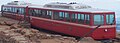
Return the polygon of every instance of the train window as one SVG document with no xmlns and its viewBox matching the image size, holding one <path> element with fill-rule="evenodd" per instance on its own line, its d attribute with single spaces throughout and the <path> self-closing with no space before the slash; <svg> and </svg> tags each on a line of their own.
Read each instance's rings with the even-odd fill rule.
<svg viewBox="0 0 120 43">
<path fill-rule="evenodd" d="M 11 10 L 10 10 L 12 14 L 13 10 L 13 7 L 10 7 Z"/>
<path fill-rule="evenodd" d="M 29 15 L 32 16 L 32 9 L 29 9 Z"/>
<path fill-rule="evenodd" d="M 59 12 L 59 20 L 64 20 L 64 12 Z"/>
<path fill-rule="evenodd" d="M 104 16 L 102 15 L 94 15 L 94 25 L 103 25 L 104 23 Z"/>
<path fill-rule="evenodd" d="M 65 12 L 65 20 L 69 22 L 70 22 L 70 17 L 69 13 Z"/>
<path fill-rule="evenodd" d="M 47 18 L 51 19 L 52 11 L 47 11 Z"/>
<path fill-rule="evenodd" d="M 84 22 L 84 14 L 78 14 L 78 23 L 83 24 Z"/>
<path fill-rule="evenodd" d="M 40 18 L 42 14 L 41 10 L 38 10 L 38 14 Z"/>
<path fill-rule="evenodd" d="M 5 11 L 9 12 L 9 7 L 6 7 L 7 10 Z"/>
<path fill-rule="evenodd" d="M 21 14 L 21 8 L 17 8 L 16 14 L 17 13 Z"/>
<path fill-rule="evenodd" d="M 14 8 L 14 12 L 16 13 L 17 9 L 18 8 Z"/>
<path fill-rule="evenodd" d="M 10 8 L 11 14 L 13 11 L 12 7 L 11 6 Z"/>
<path fill-rule="evenodd" d="M 17 8 L 14 8 L 15 14 L 17 12 Z"/>
<path fill-rule="evenodd" d="M 52 16 L 52 11 L 49 11 L 49 15 Z"/>
<path fill-rule="evenodd" d="M 39 14 L 40 17 L 41 15 L 41 10 L 38 10 Z"/>
<path fill-rule="evenodd" d="M 15 12 L 15 8 L 13 6 L 13 12 Z"/>
<path fill-rule="evenodd" d="M 11 11 L 13 14 L 13 7 L 11 7 Z"/>
<path fill-rule="evenodd" d="M 23 8 L 21 8 L 21 14 L 24 14 L 25 13 L 25 9 Z"/>
<path fill-rule="evenodd" d="M 47 15 L 49 15 L 49 11 L 47 11 Z"/>
<path fill-rule="evenodd" d="M 16 10 L 17 11 L 15 12 L 20 14 L 20 8 L 17 8 Z"/>
<path fill-rule="evenodd" d="M 39 10 L 35 9 L 29 9 L 29 13 L 32 17 L 33 16 L 39 17 L 40 13 L 39 15 Z M 25 11 L 24 7 L 23 10 Z M 23 14 L 25 13 L 24 11 Z"/>
<path fill-rule="evenodd" d="M 47 12 L 46 10 L 42 10 L 42 17 L 45 18 L 46 18 Z"/>
<path fill-rule="evenodd" d="M 59 12 L 54 12 L 53 17 L 54 20 L 59 20 Z"/>
<path fill-rule="evenodd" d="M 23 14 L 24 13 L 24 9 L 23 8 L 19 8 L 18 11 L 19 14 Z"/>
<path fill-rule="evenodd" d="M 15 13 L 15 7 L 13 8 L 14 10 Z"/>
<path fill-rule="evenodd" d="M 72 22 L 76 22 L 77 18 L 77 14 L 71 14 L 71 20 Z"/>
<path fill-rule="evenodd" d="M 90 21 L 89 15 L 85 15 L 85 19 L 87 25 L 88 23 L 89 25 Z"/>
<path fill-rule="evenodd" d="M 84 16 L 85 18 L 84 14 L 81 14 L 81 20 L 84 20 Z"/>
<path fill-rule="evenodd" d="M 19 9 L 19 13 L 22 14 L 22 10 L 24 9 L 20 8 Z"/>
<path fill-rule="evenodd" d="M 114 20 L 114 15 L 112 14 L 108 14 L 110 15 L 106 15 L 106 23 L 108 24 L 112 24 Z"/>
<path fill-rule="evenodd" d="M 11 12 L 11 7 L 9 7 L 9 12 Z"/>
<path fill-rule="evenodd" d="M 31 10 L 32 14 L 31 12 L 32 16 L 35 16 L 35 12 L 34 9 Z"/>
<path fill-rule="evenodd" d="M 3 7 L 3 11 L 6 11 L 8 9 L 5 7 Z"/>
<path fill-rule="evenodd" d="M 38 13 L 39 15 L 39 13 L 37 9 L 32 10 L 34 11 L 34 16 L 39 17 Z"/>
</svg>

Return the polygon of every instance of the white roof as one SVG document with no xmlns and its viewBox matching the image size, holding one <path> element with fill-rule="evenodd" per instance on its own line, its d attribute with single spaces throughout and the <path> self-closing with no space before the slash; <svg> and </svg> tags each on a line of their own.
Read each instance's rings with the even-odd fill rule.
<svg viewBox="0 0 120 43">
<path fill-rule="evenodd" d="M 29 5 L 5 5 L 3 6 L 8 6 L 19 7 L 27 7 Z"/>
<path fill-rule="evenodd" d="M 86 8 L 90 8 L 92 7 L 84 4 L 78 3 L 72 2 L 74 3 L 63 3 L 57 2 L 55 3 L 49 3 L 44 5 L 44 7 L 56 8 L 67 9 L 73 9 L 71 10 L 78 9 L 82 9 Z"/>
<path fill-rule="evenodd" d="M 27 3 L 23 1 L 14 1 L 10 2 L 3 6 L 8 6 L 19 7 L 26 7 L 33 4 L 29 3 Z"/>
<path fill-rule="evenodd" d="M 112 12 L 114 11 L 111 11 L 103 9 L 92 8 L 91 6 L 86 5 L 82 4 L 70 3 L 69 4 L 65 3 L 57 3 L 59 2 L 55 3 L 49 3 L 45 5 L 44 6 L 42 5 L 38 5 L 28 4 L 30 3 L 26 4 L 17 4 L 20 3 L 26 3 L 24 2 L 14 1 L 10 3 L 9 3 L 6 5 L 3 6 L 7 6 L 20 7 L 27 7 L 28 6 L 30 8 L 40 8 L 47 9 L 56 10 L 60 10 L 71 11 L 80 12 L 84 12 L 97 13 L 101 13 Z M 65 7 L 64 6 L 72 7 L 72 9 L 70 8 L 66 9 L 68 8 L 60 8 L 57 6 L 63 7 L 61 6 Z M 55 7 L 47 7 L 46 5 L 51 5 Z M 15 4 L 10 4 L 12 3 L 17 3 Z M 55 5 L 57 5 L 56 9 L 55 6 Z M 77 8 L 75 7 L 80 6 Z M 83 9 L 83 7 L 84 7 L 84 8 Z"/>
<path fill-rule="evenodd" d="M 75 10 L 71 9 L 67 9 L 55 8 L 45 7 L 41 5 L 42 6 L 28 6 L 31 8 L 40 8 L 47 9 L 56 10 L 60 10 L 71 11 L 80 12 L 84 12 L 97 13 L 103 13 L 110 12 L 114 12 L 112 11 L 103 9 L 91 8 L 78 9 L 73 9 Z"/>
<path fill-rule="evenodd" d="M 13 1 L 9 3 L 6 4 L 9 5 L 31 5 L 31 3 L 27 3 L 23 1 Z"/>
</svg>

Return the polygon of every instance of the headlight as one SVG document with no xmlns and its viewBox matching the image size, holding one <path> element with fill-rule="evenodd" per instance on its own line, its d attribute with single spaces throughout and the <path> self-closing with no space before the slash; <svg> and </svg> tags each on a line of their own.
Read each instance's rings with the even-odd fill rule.
<svg viewBox="0 0 120 43">
<path fill-rule="evenodd" d="M 109 30 L 107 29 L 103 30 L 106 32 Z"/>
</svg>

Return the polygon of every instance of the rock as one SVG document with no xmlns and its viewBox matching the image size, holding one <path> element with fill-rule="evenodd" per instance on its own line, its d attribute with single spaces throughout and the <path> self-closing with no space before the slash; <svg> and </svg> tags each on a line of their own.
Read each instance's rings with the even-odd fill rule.
<svg viewBox="0 0 120 43">
<path fill-rule="evenodd" d="M 18 28 L 14 26 L 10 26 L 10 29 L 16 29 Z"/>
<path fill-rule="evenodd" d="M 4 24 L 8 26 L 11 26 L 15 24 L 15 23 L 8 22 L 4 21 Z"/>
<path fill-rule="evenodd" d="M 39 31 L 34 29 L 31 29 L 31 32 L 34 33 L 39 33 Z"/>
</svg>

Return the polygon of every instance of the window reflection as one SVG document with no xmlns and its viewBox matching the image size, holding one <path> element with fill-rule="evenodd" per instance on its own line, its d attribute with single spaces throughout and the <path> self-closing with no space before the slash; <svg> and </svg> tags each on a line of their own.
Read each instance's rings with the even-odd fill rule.
<svg viewBox="0 0 120 43">
<path fill-rule="evenodd" d="M 106 23 L 108 24 L 112 24 L 114 20 L 114 15 L 108 14 L 110 15 L 106 15 Z"/>
<path fill-rule="evenodd" d="M 94 25 L 103 25 L 104 23 L 104 16 L 102 15 L 94 15 Z"/>
</svg>

